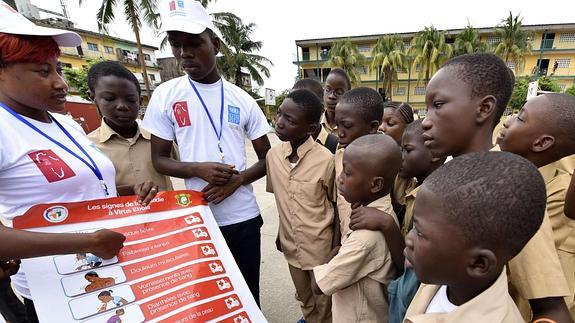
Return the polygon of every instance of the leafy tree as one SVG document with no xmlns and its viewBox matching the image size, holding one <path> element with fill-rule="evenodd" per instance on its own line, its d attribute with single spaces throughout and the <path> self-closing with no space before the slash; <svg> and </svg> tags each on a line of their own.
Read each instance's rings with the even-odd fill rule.
<svg viewBox="0 0 575 323">
<path fill-rule="evenodd" d="M 331 67 L 340 67 L 348 73 L 353 84 L 359 84 L 360 80 L 360 74 L 358 70 L 364 66 L 365 57 L 359 51 L 355 45 L 348 39 L 342 39 L 344 40 L 339 40 L 333 43 L 332 47 L 329 51 L 328 56 L 329 57 L 327 65 Z"/>
<path fill-rule="evenodd" d="M 433 75 L 446 60 L 450 58 L 452 54 L 452 48 L 445 40 L 445 33 L 437 30 L 434 26 L 428 26 L 416 34 L 412 40 L 412 45 L 408 52 L 414 59 L 412 64 L 412 68 L 417 70 L 419 67 L 418 77 L 418 81 L 424 80 L 426 84 L 429 80 L 431 75 Z"/>
<path fill-rule="evenodd" d="M 467 27 L 458 34 L 453 45 L 453 56 L 481 52 L 486 52 L 488 48 L 487 43 L 481 40 L 478 31 L 468 22 Z"/>
<path fill-rule="evenodd" d="M 501 41 L 496 46 L 494 50 L 495 54 L 500 56 L 506 63 L 510 61 L 514 62 L 516 75 L 524 68 L 525 62 L 525 56 L 531 53 L 531 45 L 530 38 L 533 36 L 528 32 L 522 29 L 522 19 L 518 15 L 514 17 L 510 11 L 509 16 L 501 21 L 495 30 L 495 34 L 500 37 Z"/>
<path fill-rule="evenodd" d="M 521 77 L 516 80 L 512 94 L 510 100 L 509 105 L 512 109 L 517 110 L 521 108 L 525 104 L 527 95 L 528 88 L 530 80 L 529 77 Z M 538 85 L 538 90 L 542 91 L 557 92 L 561 92 L 561 89 L 557 83 L 553 78 L 545 77 L 540 77 Z M 575 86 L 572 87 L 575 88 Z"/>
<path fill-rule="evenodd" d="M 64 68 L 63 73 L 68 84 L 73 88 L 77 89 L 79 95 L 86 100 L 90 100 L 88 88 L 87 75 L 90 68 L 95 64 L 104 60 L 102 57 L 97 59 L 87 59 L 87 64 L 80 69 Z"/>
<path fill-rule="evenodd" d="M 397 80 L 397 76 L 398 70 L 405 68 L 407 65 L 406 56 L 404 52 L 404 43 L 402 38 L 397 35 L 393 35 L 389 36 L 383 36 L 379 38 L 375 46 L 372 50 L 371 54 L 373 59 L 369 70 L 376 71 L 377 79 L 383 76 L 383 83 L 382 85 L 385 90 L 386 97 L 390 100 L 392 99 L 392 83 Z"/>
<path fill-rule="evenodd" d="M 575 85 L 574 85 L 570 86 L 570 87 L 566 89 L 565 94 L 572 95 L 570 96 L 575 96 Z"/>
<path fill-rule="evenodd" d="M 274 65 L 268 58 L 254 53 L 260 50 L 262 46 L 262 41 L 254 41 L 250 38 L 256 25 L 252 23 L 245 24 L 236 16 L 223 16 L 221 19 L 222 23 L 218 27 L 222 37 L 223 42 L 220 48 L 220 52 L 224 55 L 218 57 L 218 67 L 223 76 L 232 81 L 238 86 L 242 87 L 242 70 L 246 69 L 260 87 L 264 82 L 261 72 L 267 77 L 271 75 L 266 64 Z"/>
<path fill-rule="evenodd" d="M 121 5 L 128 23 L 132 30 L 136 39 L 138 54 L 138 60 L 142 71 L 147 95 L 150 96 L 150 81 L 148 77 L 140 36 L 140 32 L 143 20 L 148 26 L 158 29 L 158 19 L 156 0 L 150 0 L 102 0 L 100 7 L 97 13 L 97 17 L 98 27 L 101 32 L 107 32 L 107 26 L 114 21 L 116 12 L 115 9 L 116 5 Z M 79 0 L 80 6 L 84 0 Z"/>
</svg>

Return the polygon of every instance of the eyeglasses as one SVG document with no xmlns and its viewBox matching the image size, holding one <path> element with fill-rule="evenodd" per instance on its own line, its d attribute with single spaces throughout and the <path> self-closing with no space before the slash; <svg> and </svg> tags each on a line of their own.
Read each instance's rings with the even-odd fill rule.
<svg viewBox="0 0 575 323">
<path fill-rule="evenodd" d="M 324 93 L 329 95 L 329 94 L 333 93 L 336 97 L 338 97 L 342 96 L 345 92 L 345 90 L 341 88 L 339 88 L 335 90 L 329 87 L 325 87 L 324 89 Z"/>
</svg>

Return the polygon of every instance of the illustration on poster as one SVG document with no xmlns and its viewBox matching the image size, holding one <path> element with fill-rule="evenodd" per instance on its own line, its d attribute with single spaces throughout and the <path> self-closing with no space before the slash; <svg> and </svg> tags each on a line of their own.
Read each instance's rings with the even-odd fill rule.
<svg viewBox="0 0 575 323">
<path fill-rule="evenodd" d="M 206 232 L 200 228 L 196 229 L 193 229 L 192 231 L 195 237 L 198 238 L 204 237 L 208 237 L 208 236 L 207 232 Z"/>
<path fill-rule="evenodd" d="M 119 309 L 115 311 L 115 315 L 111 316 L 106 322 L 107 323 L 122 323 L 120 316 L 124 315 L 125 313 L 124 309 Z"/>
<path fill-rule="evenodd" d="M 186 223 L 191 225 L 192 224 L 201 223 L 202 221 L 200 220 L 202 219 L 195 215 L 197 214 L 195 213 L 189 216 L 184 219 Z"/>
<path fill-rule="evenodd" d="M 216 255 L 216 254 L 215 250 L 211 248 L 211 247 L 207 245 L 202 245 L 204 246 L 201 246 L 202 253 L 206 256 L 211 255 Z"/>
<path fill-rule="evenodd" d="M 219 290 L 223 290 L 231 288 L 231 284 L 227 281 L 224 279 L 220 279 L 222 280 L 218 280 L 217 283 Z"/>
<path fill-rule="evenodd" d="M 223 272 L 223 267 L 221 266 L 217 263 L 210 263 L 209 266 L 212 273 Z"/>
<path fill-rule="evenodd" d="M 127 301 L 123 298 L 119 296 L 112 296 L 113 291 L 111 290 L 107 290 L 109 291 L 104 291 L 98 294 L 98 299 L 102 304 L 98 307 L 98 312 L 103 312 L 107 310 L 107 305 L 111 302 L 117 307 L 128 304 L 128 301 Z"/>
<path fill-rule="evenodd" d="M 107 287 L 113 286 L 115 283 L 115 278 L 111 277 L 99 277 L 98 273 L 94 271 L 90 271 L 84 275 L 84 278 L 90 283 L 84 287 L 85 292 L 89 292 Z"/>
<path fill-rule="evenodd" d="M 225 300 L 225 303 L 228 309 L 231 309 L 235 307 L 239 307 L 240 305 L 239 301 L 234 297 L 230 297 Z"/>
<path fill-rule="evenodd" d="M 102 263 L 103 259 L 99 257 L 89 253 L 77 253 L 76 256 L 77 264 L 79 264 L 79 266 L 77 266 L 75 270 L 78 271 L 86 269 L 99 267 Z"/>
</svg>

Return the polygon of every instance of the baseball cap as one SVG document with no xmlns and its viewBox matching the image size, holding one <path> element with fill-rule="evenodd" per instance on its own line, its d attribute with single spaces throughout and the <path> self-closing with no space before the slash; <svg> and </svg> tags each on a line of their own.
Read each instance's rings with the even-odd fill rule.
<svg viewBox="0 0 575 323">
<path fill-rule="evenodd" d="M 191 0 L 161 0 L 159 5 L 161 21 L 162 21 L 161 32 L 176 31 L 193 34 L 200 34 L 207 28 L 215 32 L 215 28 L 209 15 L 199 1 Z"/>
<path fill-rule="evenodd" d="M 26 18 L 3 1 L 0 0 L 0 33 L 19 35 L 48 36 L 51 36 L 58 45 L 64 47 L 73 47 L 78 46 L 82 43 L 82 39 L 77 33 L 65 30 L 51 28 L 39 26 Z"/>
</svg>

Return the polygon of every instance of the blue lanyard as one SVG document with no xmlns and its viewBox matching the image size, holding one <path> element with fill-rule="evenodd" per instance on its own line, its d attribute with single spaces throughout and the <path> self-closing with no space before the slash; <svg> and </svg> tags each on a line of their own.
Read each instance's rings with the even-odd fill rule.
<svg viewBox="0 0 575 323">
<path fill-rule="evenodd" d="M 7 106 L 0 102 L 0 107 L 4 108 L 8 112 L 20 121 L 64 150 L 82 162 L 93 172 L 100 182 L 100 183 L 107 197 L 109 193 L 101 172 L 97 165 L 91 157 L 85 150 L 70 134 L 52 115 L 48 113 L 49 117 L 62 131 L 80 150 L 89 160 L 91 162 L 89 163 L 83 158 L 58 141 L 48 135 L 24 118 L 19 114 Z"/>
<path fill-rule="evenodd" d="M 223 128 L 223 120 L 224 100 L 223 79 L 220 79 L 221 99 L 220 117 L 219 118 L 220 124 L 220 128 L 219 133 L 216 127 L 209 111 L 202 97 L 190 78 L 188 78 L 189 82 L 194 90 L 206 113 L 208 117 L 210 122 L 218 141 L 218 148 L 220 152 L 220 156 L 222 163 L 224 160 L 224 155 L 221 143 L 221 140 Z"/>
</svg>

